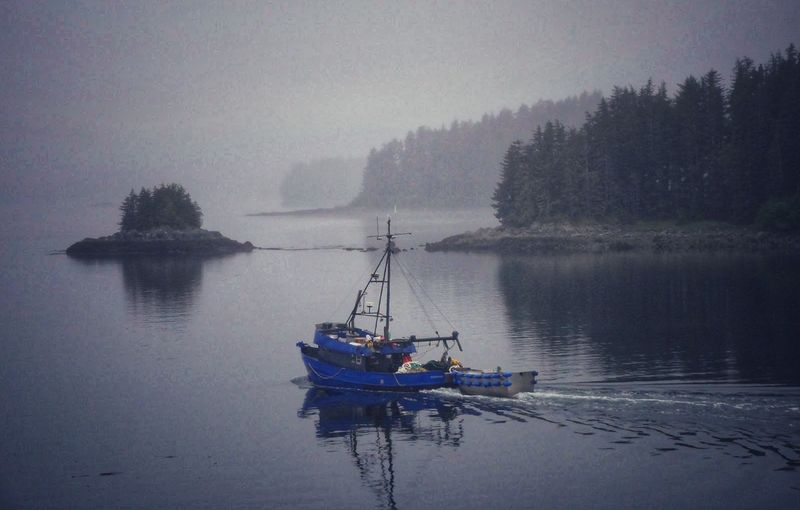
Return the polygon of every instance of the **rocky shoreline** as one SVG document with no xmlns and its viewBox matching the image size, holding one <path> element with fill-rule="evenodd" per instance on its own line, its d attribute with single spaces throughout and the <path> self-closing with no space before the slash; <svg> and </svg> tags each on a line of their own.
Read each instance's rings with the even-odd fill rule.
<svg viewBox="0 0 800 510">
<path fill-rule="evenodd" d="M 525 228 L 509 228 L 505 227 L 485 228 L 448 237 L 440 241 L 426 244 L 425 249 L 432 252 L 444 251 L 549 254 L 630 252 L 735 252 L 750 253 L 789 252 L 800 253 L 800 234 L 779 234 L 732 226 L 696 226 L 659 228 L 652 227 L 603 225 L 576 226 L 567 224 L 538 224 Z"/>
<path fill-rule="evenodd" d="M 115 233 L 111 235 L 97 238 L 87 238 L 73 244 L 65 250 L 67 255 L 78 257 L 121 256 L 134 255 L 179 255 L 212 256 L 252 251 L 255 247 L 248 241 L 243 243 L 225 237 L 220 232 L 201 229 L 183 229 L 158 228 L 142 232 L 133 230 Z"/>
</svg>

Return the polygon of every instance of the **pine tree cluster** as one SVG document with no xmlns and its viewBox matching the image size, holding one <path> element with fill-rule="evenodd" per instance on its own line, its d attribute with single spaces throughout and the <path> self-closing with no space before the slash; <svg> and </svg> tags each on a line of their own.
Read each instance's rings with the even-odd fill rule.
<svg viewBox="0 0 800 510">
<path fill-rule="evenodd" d="M 122 215 L 119 223 L 121 231 L 128 231 L 132 230 L 143 231 L 159 227 L 166 227 L 178 229 L 200 228 L 202 224 L 202 212 L 198 205 L 184 189 L 181 185 L 173 183 L 167 185 L 163 184 L 151 190 L 143 187 L 138 194 L 131 190 L 130 194 L 124 199 L 120 208 Z"/>
<path fill-rule="evenodd" d="M 699 79 L 689 75 L 671 99 L 663 83 L 656 89 L 651 80 L 639 90 L 616 87 L 609 98 L 604 98 L 580 129 L 568 129 L 558 122 L 549 122 L 536 129 L 529 143 L 515 142 L 508 147 L 502 162 L 500 179 L 493 196 L 494 213 L 504 226 L 525 226 L 537 221 L 582 220 L 607 221 L 670 220 L 684 221 L 713 220 L 750 224 L 759 216 L 759 210 L 786 211 L 790 219 L 799 217 L 800 175 L 800 57 L 793 44 L 782 54 L 773 55 L 768 64 L 755 66 L 749 58 L 736 61 L 729 90 L 724 89 L 718 72 L 712 70 Z"/>
</svg>

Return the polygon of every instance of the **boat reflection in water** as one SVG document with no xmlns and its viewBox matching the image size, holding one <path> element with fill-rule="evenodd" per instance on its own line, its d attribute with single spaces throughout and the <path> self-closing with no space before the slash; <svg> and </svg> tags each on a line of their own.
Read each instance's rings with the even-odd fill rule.
<svg viewBox="0 0 800 510">
<path fill-rule="evenodd" d="M 335 390 L 319 388 L 312 388 L 307 391 L 303 406 L 298 412 L 299 418 L 316 418 L 316 437 L 325 445 L 342 445 L 351 456 L 364 485 L 372 490 L 385 508 L 397 508 L 395 497 L 396 476 L 395 465 L 396 442 L 411 441 L 437 447 L 457 447 L 461 445 L 463 433 L 462 423 L 454 418 L 459 415 L 457 406 L 435 395 L 424 393 L 405 394 Z"/>
</svg>

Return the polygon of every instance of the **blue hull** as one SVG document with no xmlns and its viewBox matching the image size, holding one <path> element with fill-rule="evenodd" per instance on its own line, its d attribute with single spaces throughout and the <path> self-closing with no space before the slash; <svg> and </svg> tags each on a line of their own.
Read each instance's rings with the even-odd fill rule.
<svg viewBox="0 0 800 510">
<path fill-rule="evenodd" d="M 301 353 L 302 358 L 310 380 L 314 385 L 323 387 L 395 392 L 424 390 L 452 386 L 451 378 L 442 371 L 430 371 L 409 373 L 373 372 L 359 371 L 337 366 Z"/>
</svg>

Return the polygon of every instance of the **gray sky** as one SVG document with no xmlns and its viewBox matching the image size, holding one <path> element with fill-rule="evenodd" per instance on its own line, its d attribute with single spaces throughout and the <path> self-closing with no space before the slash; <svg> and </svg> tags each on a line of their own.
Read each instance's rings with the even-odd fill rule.
<svg viewBox="0 0 800 510">
<path fill-rule="evenodd" d="M 650 77 L 673 86 L 690 74 L 699 75 L 714 67 L 727 78 L 736 57 L 748 56 L 760 63 L 792 42 L 800 44 L 800 1 L 663 1 L 321 2 L 137 2 L 0 2 L 0 182 L 4 201 L 49 195 L 92 196 L 88 201 L 120 200 L 127 190 L 174 180 L 183 183 L 196 198 L 209 198 L 226 193 L 271 193 L 291 162 L 331 156 L 365 156 L 368 150 L 421 125 L 437 127 L 455 120 L 479 119 L 483 113 L 597 89 L 608 92 L 614 84 L 639 86 Z"/>
</svg>

